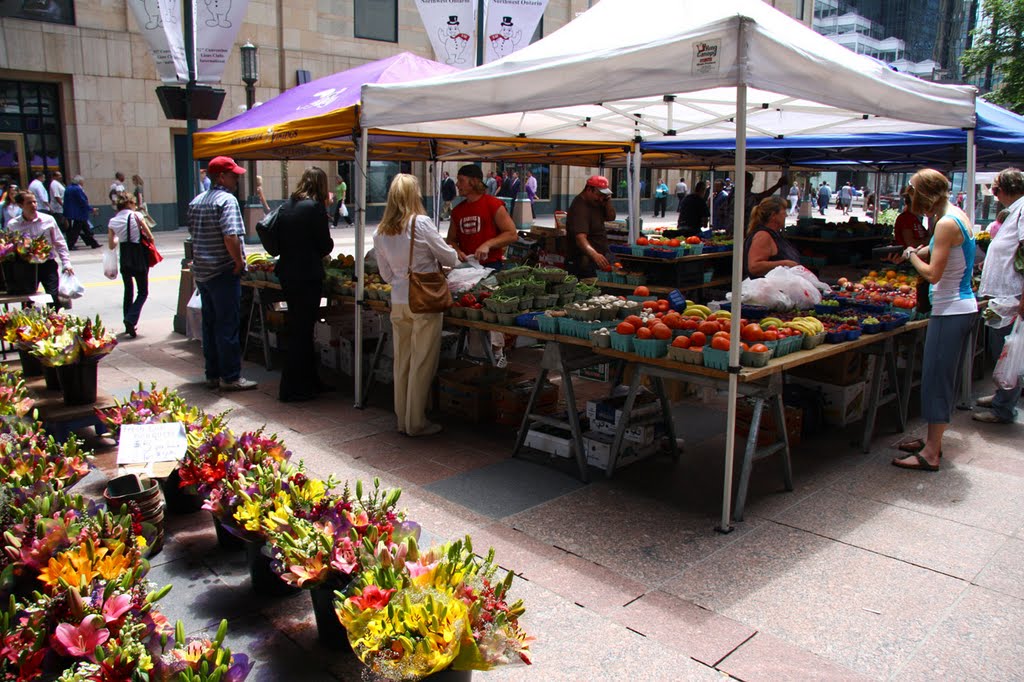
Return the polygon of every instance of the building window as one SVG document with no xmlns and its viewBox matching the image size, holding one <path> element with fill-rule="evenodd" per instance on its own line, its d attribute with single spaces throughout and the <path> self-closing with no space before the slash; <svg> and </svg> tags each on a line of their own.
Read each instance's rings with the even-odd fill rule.
<svg viewBox="0 0 1024 682">
<path fill-rule="evenodd" d="M 397 0 L 354 0 L 354 37 L 396 43 L 398 39 L 398 13 Z"/>
<path fill-rule="evenodd" d="M 614 198 L 628 198 L 627 179 L 626 168 L 614 168 L 612 171 L 612 186 Z M 652 194 L 651 180 L 652 172 L 651 168 L 647 167 L 641 167 L 641 187 L 640 198 L 651 198 Z"/>
<path fill-rule="evenodd" d="M 509 171 L 510 173 L 514 171 L 519 174 L 522 187 L 520 195 L 525 196 L 526 171 L 531 171 L 537 180 L 536 200 L 548 200 L 550 197 L 550 166 L 547 164 L 521 164 L 498 162 L 495 169 L 500 172 Z"/>
<path fill-rule="evenodd" d="M 371 161 L 368 168 L 367 191 L 367 204 L 386 203 L 388 190 L 392 179 L 402 171 L 399 162 Z"/>
<path fill-rule="evenodd" d="M 58 84 L 5 81 L 0 80 L 0 133 L 8 143 L 17 146 L 18 140 L 23 146 L 26 157 L 18 162 L 25 168 L 17 167 L 6 149 L 0 148 L 0 158 L 9 160 L 0 170 L 0 174 L 18 178 L 21 170 L 31 173 L 42 171 L 49 177 L 51 172 L 65 168 L 59 100 L 59 88 Z"/>
<path fill-rule="evenodd" d="M 0 17 L 12 17 L 22 19 L 73 25 L 75 20 L 73 0 L 24 0 L 20 2 L 10 1 L 0 3 Z"/>
</svg>

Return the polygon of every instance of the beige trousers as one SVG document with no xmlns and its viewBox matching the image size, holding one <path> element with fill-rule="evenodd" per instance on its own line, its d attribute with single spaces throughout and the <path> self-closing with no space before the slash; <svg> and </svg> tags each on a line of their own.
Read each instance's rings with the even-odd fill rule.
<svg viewBox="0 0 1024 682">
<path fill-rule="evenodd" d="M 391 319 L 393 331 L 394 357 L 394 403 L 398 429 L 410 435 L 416 435 L 427 427 L 426 411 L 431 385 L 437 370 L 443 319 L 443 314 L 417 314 L 410 311 L 408 304 L 392 304 Z"/>
</svg>

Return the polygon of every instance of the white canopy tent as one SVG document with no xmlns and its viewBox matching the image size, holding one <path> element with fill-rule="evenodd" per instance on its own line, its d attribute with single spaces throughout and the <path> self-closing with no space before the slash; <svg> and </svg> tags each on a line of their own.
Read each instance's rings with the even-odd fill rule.
<svg viewBox="0 0 1024 682">
<path fill-rule="evenodd" d="M 471 70 L 409 83 L 363 86 L 359 162 L 366 173 L 366 136 L 372 132 L 428 136 L 460 134 L 482 138 L 610 141 L 625 144 L 682 135 L 693 139 L 736 136 L 735 176 L 744 175 L 746 133 L 777 136 L 832 132 L 894 132 L 955 127 L 974 129 L 975 91 L 969 87 L 938 85 L 896 72 L 872 59 L 855 54 L 757 0 L 604 0 L 548 37 L 505 58 Z M 733 318 L 722 529 L 729 529 L 739 362 L 739 315 Z M 740 291 L 744 211 L 735 211 L 732 290 Z M 745 205 L 745 184 L 737 183 L 737 205 Z M 968 172 L 973 173 L 973 139 L 969 133 Z M 633 154 L 634 170 L 641 154 Z M 365 195 L 356 200 L 365 207 Z"/>
</svg>

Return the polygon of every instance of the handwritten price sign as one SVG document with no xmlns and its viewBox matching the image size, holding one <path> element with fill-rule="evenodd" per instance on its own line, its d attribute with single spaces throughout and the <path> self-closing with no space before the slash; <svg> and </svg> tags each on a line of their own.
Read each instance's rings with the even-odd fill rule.
<svg viewBox="0 0 1024 682">
<path fill-rule="evenodd" d="M 175 462 L 181 459 L 186 452 L 187 442 L 185 427 L 180 423 L 160 423 L 143 425 L 135 424 L 123 425 L 120 429 L 120 443 L 117 461 L 118 465 L 149 464 L 157 462 Z"/>
</svg>

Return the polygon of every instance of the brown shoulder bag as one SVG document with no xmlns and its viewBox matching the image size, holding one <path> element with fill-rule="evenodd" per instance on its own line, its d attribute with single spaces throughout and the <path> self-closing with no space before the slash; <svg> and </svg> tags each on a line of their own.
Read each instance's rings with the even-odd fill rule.
<svg viewBox="0 0 1024 682">
<path fill-rule="evenodd" d="M 408 273 L 409 289 L 408 294 L 410 310 L 414 313 L 443 313 L 451 307 L 452 299 L 447 280 L 443 273 L 439 263 L 437 272 L 417 273 L 412 270 L 416 217 L 411 221 L 410 232 L 409 264 Z"/>
</svg>

